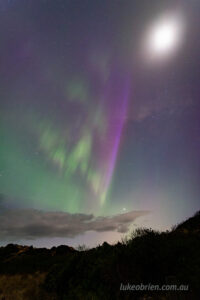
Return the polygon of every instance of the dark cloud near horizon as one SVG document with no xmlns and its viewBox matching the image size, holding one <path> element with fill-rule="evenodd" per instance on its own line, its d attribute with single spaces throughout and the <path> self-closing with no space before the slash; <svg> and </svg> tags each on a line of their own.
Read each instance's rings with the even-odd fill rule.
<svg viewBox="0 0 200 300">
<path fill-rule="evenodd" d="M 45 237 L 61 237 L 72 238 L 78 235 L 83 234 L 88 231 L 104 232 L 109 231 L 113 231 L 121 233 L 125 233 L 129 230 L 129 226 L 139 217 L 148 214 L 148 211 L 132 211 L 125 213 L 111 216 L 97 217 L 92 214 L 72 214 L 65 212 L 60 212 L 44 211 L 33 209 L 25 209 L 6 207 L 3 200 L 0 200 L 0 236 L 1 240 L 6 240 L 35 239 Z"/>
</svg>

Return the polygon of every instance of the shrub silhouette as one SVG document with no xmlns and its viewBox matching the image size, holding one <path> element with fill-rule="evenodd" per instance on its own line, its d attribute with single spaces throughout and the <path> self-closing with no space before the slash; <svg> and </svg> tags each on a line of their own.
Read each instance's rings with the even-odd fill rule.
<svg viewBox="0 0 200 300">
<path fill-rule="evenodd" d="M 152 297 L 151 299 L 184 299 L 200 299 L 200 293 L 199 289 L 200 285 L 200 214 L 198 211 L 195 216 L 176 226 L 171 231 L 161 232 L 146 228 L 138 228 L 120 242 L 114 245 L 110 245 L 105 242 L 101 246 L 89 250 L 82 246 L 79 251 L 64 245 L 47 249 L 38 249 L 31 247 L 10 244 L 5 247 L 0 247 L 0 297 L 8 299 L 9 289 L 11 289 L 16 300 L 19 294 L 22 300 L 37 299 L 52 299 L 56 300 L 85 299 L 145 299 Z M 133 284 L 153 284 L 160 285 L 173 283 L 178 285 L 181 284 L 189 285 L 189 292 L 135 291 L 120 291 L 120 285 L 128 283 Z M 19 283 L 19 287 L 13 284 L 14 277 Z M 7 280 L 8 285 L 2 284 Z M 29 282 L 24 278 L 30 278 Z M 23 286 L 26 282 L 26 288 Z"/>
</svg>

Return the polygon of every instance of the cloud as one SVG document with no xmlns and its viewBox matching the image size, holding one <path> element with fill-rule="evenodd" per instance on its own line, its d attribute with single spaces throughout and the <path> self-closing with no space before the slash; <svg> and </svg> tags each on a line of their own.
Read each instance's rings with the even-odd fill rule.
<svg viewBox="0 0 200 300">
<path fill-rule="evenodd" d="M 91 214 L 72 214 L 65 212 L 56 212 L 44 211 L 33 209 L 26 209 L 6 207 L 1 200 L 0 213 L 0 239 L 6 241 L 10 240 L 31 239 L 35 239 L 45 237 L 51 238 L 60 237 L 72 238 L 78 235 L 83 234 L 88 231 L 104 232 L 109 231 L 113 231 L 121 233 L 127 232 L 131 223 L 135 221 L 136 218 L 148 214 L 148 211 L 133 211 L 113 216 L 97 217 Z"/>
</svg>

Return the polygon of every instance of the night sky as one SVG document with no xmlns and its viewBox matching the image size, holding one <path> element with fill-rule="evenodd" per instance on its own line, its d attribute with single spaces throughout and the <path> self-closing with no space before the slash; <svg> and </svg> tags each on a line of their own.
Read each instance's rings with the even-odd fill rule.
<svg viewBox="0 0 200 300">
<path fill-rule="evenodd" d="M 200 71 L 199 63 L 200 45 L 199 31 L 200 25 L 200 2 L 196 0 L 185 1 L 135 0 L 0 0 L 0 7 L 0 244 L 14 242 L 48 247 L 60 244 L 69 244 L 75 246 L 82 243 L 92 246 L 105 240 L 111 243 L 118 240 L 131 229 L 139 226 L 165 230 L 183 220 L 199 210 L 200 186 Z"/>
</svg>

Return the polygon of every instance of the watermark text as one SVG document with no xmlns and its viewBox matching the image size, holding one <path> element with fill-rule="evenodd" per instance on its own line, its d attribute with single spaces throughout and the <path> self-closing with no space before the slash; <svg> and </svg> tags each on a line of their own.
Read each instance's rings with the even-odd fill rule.
<svg viewBox="0 0 200 300">
<path fill-rule="evenodd" d="M 142 284 L 144 283 L 138 284 L 133 284 L 127 283 L 125 284 L 121 283 L 120 286 L 120 290 L 123 291 L 187 291 L 189 290 L 189 286 L 187 285 L 182 285 L 184 284 L 179 285 L 173 284 L 157 285 L 149 283 L 150 284 Z"/>
</svg>

